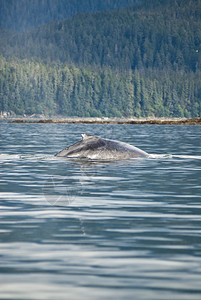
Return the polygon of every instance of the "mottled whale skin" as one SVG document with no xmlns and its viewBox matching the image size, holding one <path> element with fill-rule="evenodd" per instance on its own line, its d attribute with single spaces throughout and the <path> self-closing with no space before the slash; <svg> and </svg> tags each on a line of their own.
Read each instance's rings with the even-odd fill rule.
<svg viewBox="0 0 201 300">
<path fill-rule="evenodd" d="M 76 143 L 68 147 L 56 154 L 57 157 L 78 158 L 85 158 L 97 160 L 121 160 L 133 158 L 143 158 L 148 157 L 148 153 L 145 152 L 136 147 L 133 146 L 126 143 L 114 140 L 104 139 L 94 135 L 90 135 L 82 134 L 82 139 Z"/>
</svg>

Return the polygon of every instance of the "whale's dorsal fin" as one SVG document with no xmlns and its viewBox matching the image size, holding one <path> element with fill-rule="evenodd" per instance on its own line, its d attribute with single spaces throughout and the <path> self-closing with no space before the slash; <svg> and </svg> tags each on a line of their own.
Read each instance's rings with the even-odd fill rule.
<svg viewBox="0 0 201 300">
<path fill-rule="evenodd" d="M 85 140 L 91 137 L 91 135 L 88 135 L 84 133 L 82 133 L 81 136 L 82 136 L 82 140 Z"/>
<path fill-rule="evenodd" d="M 99 138 L 94 135 L 88 135 L 84 133 L 82 133 L 81 136 L 82 136 L 82 140 L 85 140 L 93 138 Z"/>
<path fill-rule="evenodd" d="M 81 135 L 83 140 L 87 138 L 86 137 L 87 135 L 83 133 Z"/>
</svg>

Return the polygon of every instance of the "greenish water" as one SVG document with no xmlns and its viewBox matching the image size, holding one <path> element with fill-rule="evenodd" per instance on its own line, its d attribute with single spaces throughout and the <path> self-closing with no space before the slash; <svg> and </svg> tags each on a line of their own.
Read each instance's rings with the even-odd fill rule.
<svg viewBox="0 0 201 300">
<path fill-rule="evenodd" d="M 2 299 L 158 299 L 201 299 L 201 145 L 200 126 L 117 125 L 49 124 L 10 124 L 2 122 L 0 126 L 0 179 L 1 237 L 0 294 Z M 83 132 L 130 143 L 151 154 L 149 158 L 117 162 L 95 162 L 69 160 L 53 157 L 56 153 L 68 145 L 77 141 Z"/>
</svg>

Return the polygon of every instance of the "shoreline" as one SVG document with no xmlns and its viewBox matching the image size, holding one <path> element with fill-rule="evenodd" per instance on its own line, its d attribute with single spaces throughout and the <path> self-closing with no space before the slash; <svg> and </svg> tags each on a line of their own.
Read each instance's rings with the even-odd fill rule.
<svg viewBox="0 0 201 300">
<path fill-rule="evenodd" d="M 150 125 L 154 124 L 159 125 L 201 125 L 201 116 L 198 117 L 189 119 L 185 118 L 98 118 L 94 117 L 86 118 L 73 117 L 63 118 L 27 118 L 8 118 L 2 119 L 0 120 L 5 120 L 11 123 L 43 123 L 41 124 L 48 123 L 65 123 L 74 124 L 72 123 L 79 124 L 146 124 Z"/>
</svg>

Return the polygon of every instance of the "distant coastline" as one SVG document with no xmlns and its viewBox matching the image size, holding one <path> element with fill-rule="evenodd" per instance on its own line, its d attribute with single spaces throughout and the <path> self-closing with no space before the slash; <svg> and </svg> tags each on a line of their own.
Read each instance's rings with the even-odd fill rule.
<svg viewBox="0 0 201 300">
<path fill-rule="evenodd" d="M 14 123 L 62 123 L 89 124 L 146 124 L 167 125 L 201 125 L 201 116 L 189 119 L 185 118 L 132 118 L 98 118 L 94 117 L 86 118 L 76 117 L 56 118 L 58 117 L 52 118 L 27 118 L 29 117 L 23 118 L 11 118 L 5 119 L 9 122 Z"/>
</svg>

